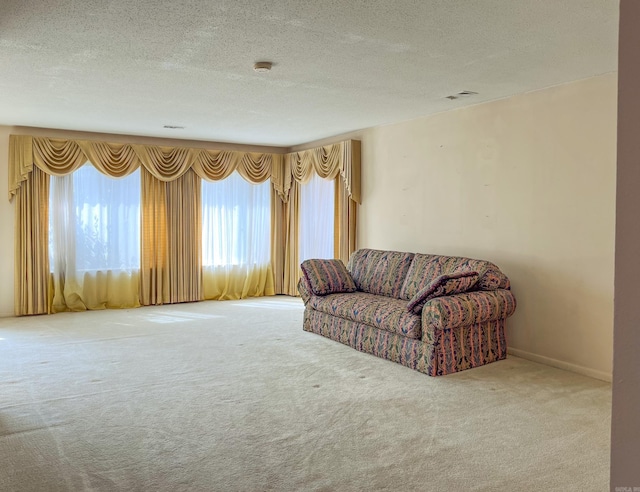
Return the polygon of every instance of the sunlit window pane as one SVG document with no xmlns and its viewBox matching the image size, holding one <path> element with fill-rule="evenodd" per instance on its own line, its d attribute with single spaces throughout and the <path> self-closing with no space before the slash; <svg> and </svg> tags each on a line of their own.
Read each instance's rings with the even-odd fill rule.
<svg viewBox="0 0 640 492">
<path fill-rule="evenodd" d="M 300 227 L 299 242 L 300 246 L 299 257 L 300 262 L 313 258 L 334 258 L 334 221 L 335 181 L 321 178 L 314 173 L 310 181 L 300 186 Z"/>
<path fill-rule="evenodd" d="M 139 170 L 121 179 L 111 178 L 102 174 L 88 163 L 69 176 L 52 178 L 50 198 L 50 260 L 53 271 L 71 267 L 77 271 L 133 270 L 140 268 L 140 175 Z"/>
<path fill-rule="evenodd" d="M 238 173 L 234 173 L 224 180 L 212 182 L 202 181 L 202 253 L 204 266 L 252 265 L 267 265 L 270 259 L 270 183 L 253 184 L 246 181 Z"/>
</svg>

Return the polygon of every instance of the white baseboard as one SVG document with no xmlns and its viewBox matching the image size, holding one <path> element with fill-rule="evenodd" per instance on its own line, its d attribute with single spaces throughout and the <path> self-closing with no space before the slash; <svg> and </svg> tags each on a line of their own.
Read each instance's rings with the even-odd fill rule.
<svg viewBox="0 0 640 492">
<path fill-rule="evenodd" d="M 610 382 L 612 381 L 612 374 L 592 369 L 582 366 L 547 357 L 521 350 L 512 348 L 508 348 L 507 353 L 514 356 L 540 363 L 561 369 L 570 371 L 603 381 Z"/>
</svg>

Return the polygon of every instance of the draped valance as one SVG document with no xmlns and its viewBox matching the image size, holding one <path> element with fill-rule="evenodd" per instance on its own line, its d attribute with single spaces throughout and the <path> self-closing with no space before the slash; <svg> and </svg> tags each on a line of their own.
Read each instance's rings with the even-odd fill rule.
<svg viewBox="0 0 640 492">
<path fill-rule="evenodd" d="M 291 179 L 301 183 L 307 183 L 314 172 L 323 179 L 333 179 L 340 175 L 347 191 L 349 198 L 356 202 L 361 204 L 360 183 L 360 141 L 349 140 L 334 144 L 286 154 L 284 155 L 285 171 L 284 194 L 287 194 L 291 186 Z"/>
<path fill-rule="evenodd" d="M 100 172 L 115 178 L 124 177 L 142 166 L 158 180 L 166 182 L 181 178 L 190 168 L 203 179 L 211 181 L 224 179 L 236 170 L 246 181 L 260 183 L 270 179 L 277 194 L 286 204 L 293 179 L 301 184 L 307 182 L 315 171 L 321 178 L 330 179 L 341 176 L 350 199 L 360 203 L 360 142 L 350 140 L 302 151 L 285 154 L 214 150 L 195 148 L 110 143 L 106 142 L 11 135 L 10 140 L 9 173 L 9 200 L 14 196 L 35 165 L 46 174 L 61 176 L 71 173 L 89 160 Z"/>
</svg>

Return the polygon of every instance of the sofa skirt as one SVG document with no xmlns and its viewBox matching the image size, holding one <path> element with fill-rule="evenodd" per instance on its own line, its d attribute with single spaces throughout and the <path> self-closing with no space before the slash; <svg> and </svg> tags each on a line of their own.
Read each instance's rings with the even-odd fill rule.
<svg viewBox="0 0 640 492">
<path fill-rule="evenodd" d="M 317 311 L 306 305 L 303 326 L 304 330 L 321 335 L 349 346 L 357 350 L 377 356 L 403 365 L 431 376 L 445 375 L 480 366 L 506 358 L 505 319 L 484 322 L 466 326 L 443 330 L 430 334 L 435 343 L 424 342 L 420 339 L 413 339 L 368 325 L 341 318 Z"/>
</svg>

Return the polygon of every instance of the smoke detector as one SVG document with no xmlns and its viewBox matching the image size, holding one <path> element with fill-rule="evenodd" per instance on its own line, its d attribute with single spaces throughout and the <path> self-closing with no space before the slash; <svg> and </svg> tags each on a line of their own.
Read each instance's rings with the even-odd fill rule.
<svg viewBox="0 0 640 492">
<path fill-rule="evenodd" d="M 260 73 L 266 73 L 270 71 L 272 67 L 272 62 L 256 62 L 253 67 L 255 72 Z"/>
</svg>

